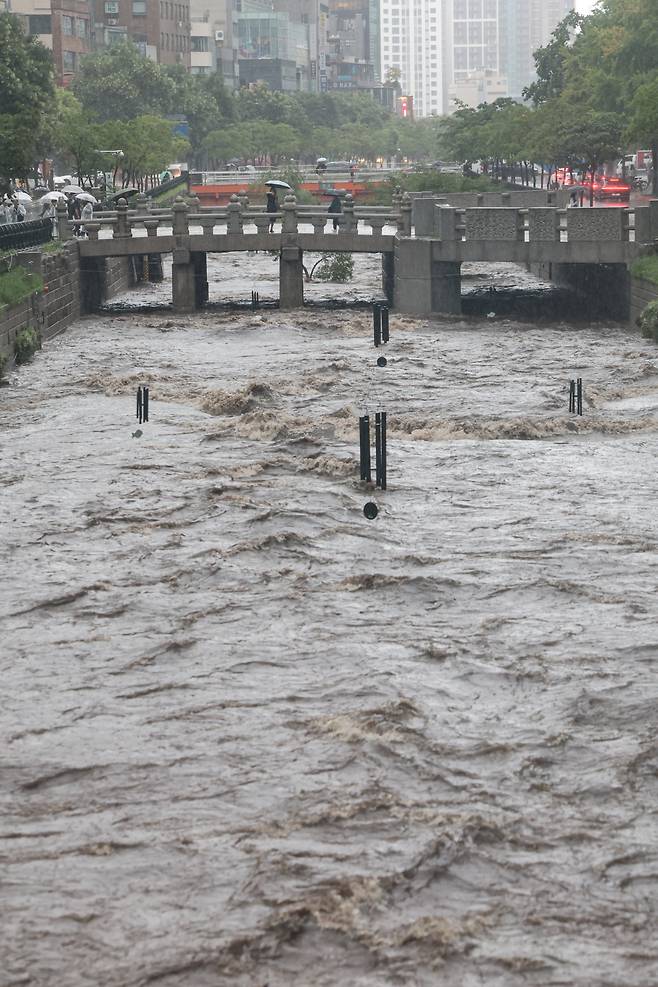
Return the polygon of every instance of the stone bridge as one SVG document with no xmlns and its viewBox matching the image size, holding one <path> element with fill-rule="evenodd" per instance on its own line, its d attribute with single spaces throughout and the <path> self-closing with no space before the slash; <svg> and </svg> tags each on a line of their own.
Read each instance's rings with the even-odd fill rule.
<svg viewBox="0 0 658 987">
<path fill-rule="evenodd" d="M 392 207 L 357 207 L 348 195 L 344 201 L 337 232 L 325 208 L 298 205 L 293 195 L 287 195 L 278 214 L 268 214 L 260 207 L 250 207 L 246 194 L 234 197 L 225 209 L 206 208 L 176 200 L 170 209 L 153 209 L 144 196 L 137 196 L 133 208 L 121 200 L 115 211 L 97 214 L 85 226 L 89 238 L 78 240 L 88 298 L 100 297 L 92 282 L 100 279 L 102 258 L 173 254 L 173 309 L 182 312 L 195 309 L 208 300 L 207 252 L 278 251 L 280 260 L 280 308 L 289 309 L 303 305 L 304 252 L 381 253 L 384 291 L 397 311 L 420 315 L 461 312 L 461 263 L 471 261 L 512 262 L 591 294 L 612 317 L 627 318 L 628 269 L 634 258 L 658 244 L 658 201 L 641 208 L 586 208 L 566 209 L 553 205 L 519 207 L 514 205 L 457 207 L 427 196 L 412 202 L 409 196 L 394 195 Z M 71 239 L 77 222 L 68 220 L 63 204 L 58 207 L 59 238 Z"/>
</svg>

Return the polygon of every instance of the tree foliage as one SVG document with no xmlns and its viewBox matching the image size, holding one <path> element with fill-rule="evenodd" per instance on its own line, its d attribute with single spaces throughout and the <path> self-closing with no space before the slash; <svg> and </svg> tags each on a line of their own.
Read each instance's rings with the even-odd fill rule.
<svg viewBox="0 0 658 987">
<path fill-rule="evenodd" d="M 42 142 L 43 128 L 54 97 L 52 55 L 35 39 L 25 35 L 17 18 L 9 13 L 0 13 L 0 136 L 0 189 L 5 190 L 11 179 L 26 177 L 32 170 Z"/>
</svg>

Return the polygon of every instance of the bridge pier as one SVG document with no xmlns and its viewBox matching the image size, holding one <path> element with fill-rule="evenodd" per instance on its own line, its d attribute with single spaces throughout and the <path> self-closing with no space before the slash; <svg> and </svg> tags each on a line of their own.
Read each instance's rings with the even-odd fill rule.
<svg viewBox="0 0 658 987">
<path fill-rule="evenodd" d="M 280 287 L 279 306 L 281 310 L 289 310 L 304 307 L 303 252 L 298 246 L 282 246 L 280 253 Z"/>
<path fill-rule="evenodd" d="M 382 255 L 382 291 L 391 306 L 394 304 L 394 275 L 395 271 L 394 256 L 393 252 L 384 252 Z"/>
<path fill-rule="evenodd" d="M 395 272 L 394 285 L 394 307 L 398 312 L 413 315 L 428 316 L 434 314 L 461 314 L 461 263 L 457 261 L 443 261 L 435 259 L 435 249 L 440 250 L 440 245 L 430 239 L 418 238 L 401 238 L 396 241 L 394 257 Z"/>
<path fill-rule="evenodd" d="M 190 250 L 177 248 L 173 252 L 172 275 L 172 291 L 173 311 L 180 313 L 193 312 L 196 308 L 195 277 L 195 269 Z"/>
<path fill-rule="evenodd" d="M 200 308 L 208 301 L 209 295 L 209 287 L 207 277 L 207 254 L 204 252 L 197 251 L 191 253 L 191 258 L 194 269 L 195 307 Z"/>
</svg>

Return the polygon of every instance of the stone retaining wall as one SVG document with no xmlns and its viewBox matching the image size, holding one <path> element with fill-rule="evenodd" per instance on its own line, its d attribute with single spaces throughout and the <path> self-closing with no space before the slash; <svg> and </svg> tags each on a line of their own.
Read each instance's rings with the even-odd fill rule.
<svg viewBox="0 0 658 987">
<path fill-rule="evenodd" d="M 42 278 L 44 289 L 14 306 L 3 310 L 0 314 L 0 354 L 7 356 L 10 366 L 13 360 L 15 336 L 24 328 L 31 325 L 38 328 L 44 341 L 50 339 L 76 321 L 81 316 L 80 263 L 77 240 L 62 245 L 61 251 L 45 253 L 37 249 L 22 251 L 3 260 L 2 267 L 21 266 Z M 134 282 L 130 259 L 118 257 L 102 259 L 102 299 L 106 300 L 128 289 Z"/>
</svg>

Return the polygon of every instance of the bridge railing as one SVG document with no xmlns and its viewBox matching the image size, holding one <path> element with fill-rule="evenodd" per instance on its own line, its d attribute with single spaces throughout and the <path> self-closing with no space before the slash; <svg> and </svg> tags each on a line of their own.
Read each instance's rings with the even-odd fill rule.
<svg viewBox="0 0 658 987">
<path fill-rule="evenodd" d="M 632 208 L 581 208 L 559 209 L 553 206 L 524 208 L 504 207 L 485 207 L 457 208 L 438 204 L 435 208 L 435 231 L 441 241 L 482 241 L 536 243 L 565 242 L 633 242 L 640 225 L 637 218 L 639 212 Z"/>
<path fill-rule="evenodd" d="M 60 238 L 64 240 L 83 230 L 90 239 L 108 238 L 121 239 L 133 236 L 136 230 L 138 236 L 155 237 L 161 234 L 186 235 L 212 235 L 218 225 L 226 235 L 253 235 L 253 226 L 257 234 L 281 233 L 292 234 L 309 232 L 299 227 L 311 226 L 314 234 L 324 234 L 327 222 L 335 223 L 340 234 L 366 236 L 382 236 L 385 227 L 393 226 L 400 235 L 411 236 L 411 202 L 399 198 L 392 209 L 384 207 L 355 207 L 350 195 L 343 200 L 341 213 L 328 213 L 327 209 L 314 206 L 299 206 L 292 195 L 287 196 L 277 212 L 269 213 L 261 207 L 250 207 L 246 196 L 241 199 L 234 195 L 226 208 L 203 208 L 194 201 L 191 208 L 181 199 L 177 199 L 170 209 L 155 209 L 138 196 L 135 208 L 130 208 L 126 202 L 119 202 L 116 209 L 98 212 L 89 221 L 69 220 L 64 204 L 58 204 L 58 230 Z M 281 224 L 280 230 L 271 230 L 272 224 Z"/>
</svg>

